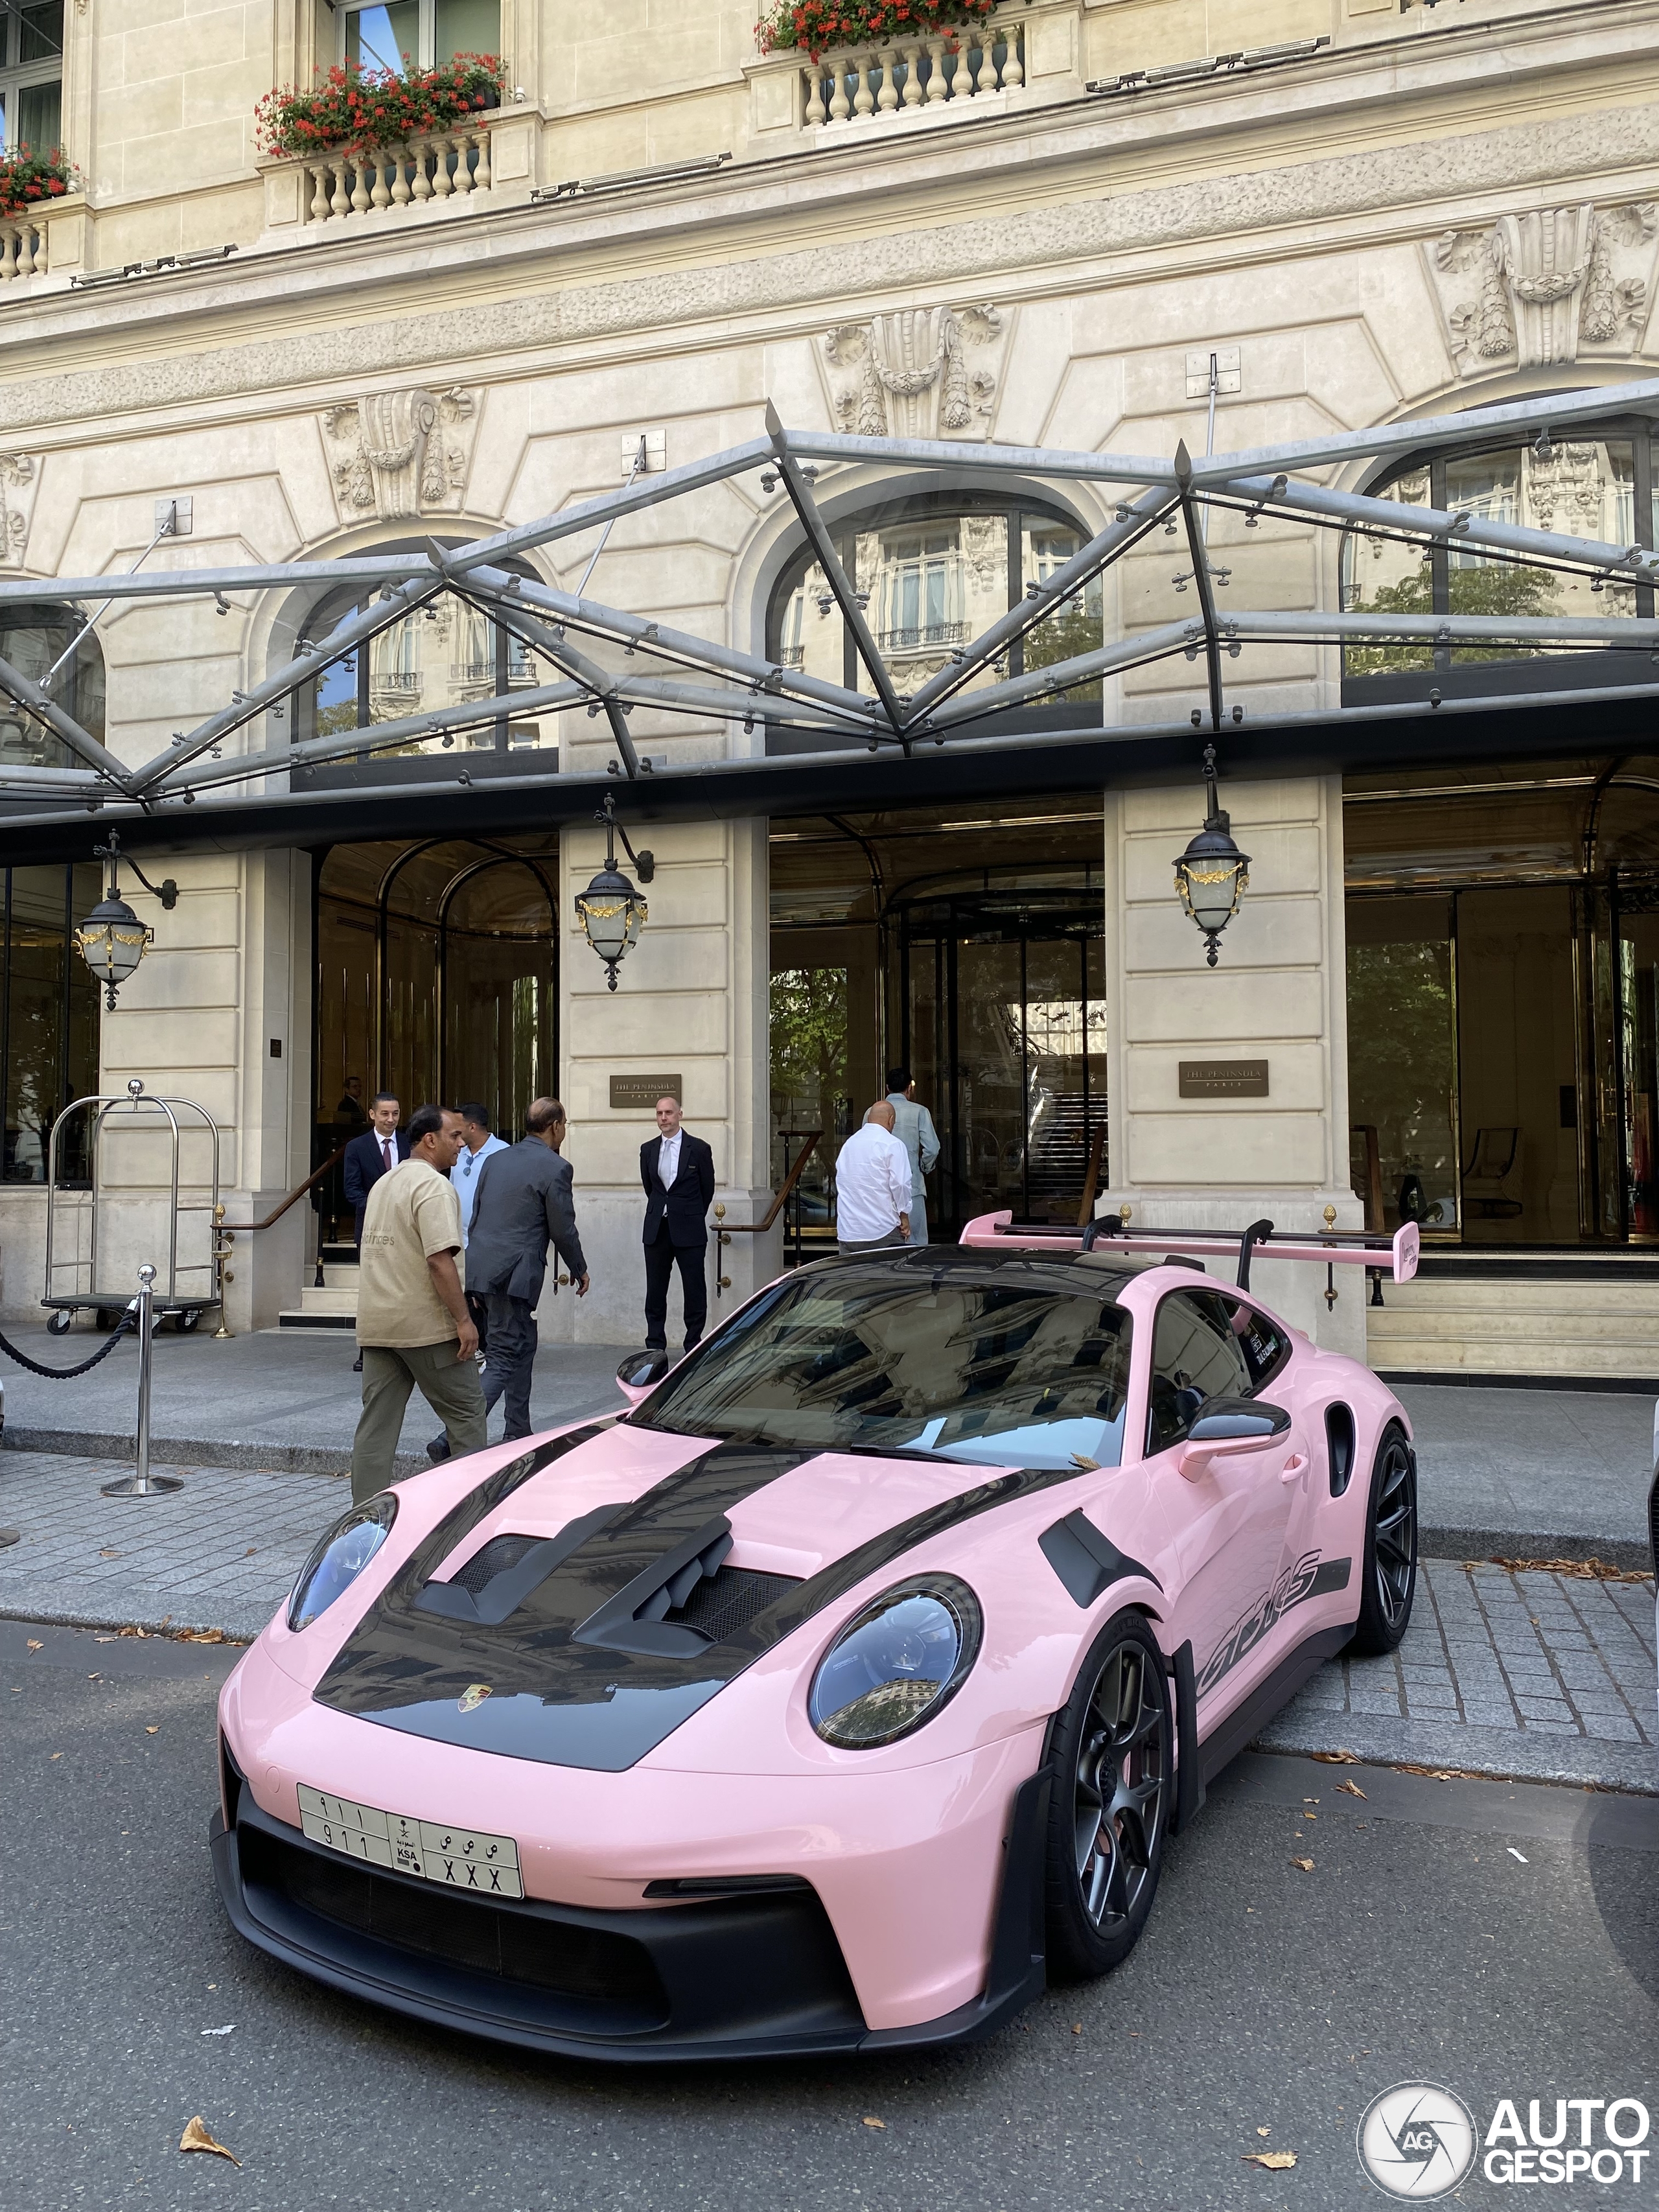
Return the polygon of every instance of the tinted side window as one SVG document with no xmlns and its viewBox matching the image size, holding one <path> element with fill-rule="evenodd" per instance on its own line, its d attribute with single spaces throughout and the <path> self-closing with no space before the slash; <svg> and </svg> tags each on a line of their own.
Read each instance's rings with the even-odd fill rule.
<svg viewBox="0 0 1659 2212">
<path fill-rule="evenodd" d="M 1165 1297 L 1158 1308 L 1155 1327 L 1147 1449 L 1154 1453 L 1183 1439 L 1206 1401 L 1216 1396 L 1247 1396 L 1252 1387 L 1251 1376 L 1226 1304 L 1216 1293 L 1178 1292 Z"/>
<path fill-rule="evenodd" d="M 1233 1332 L 1243 1350 L 1254 1389 L 1265 1384 L 1282 1364 L 1290 1349 L 1288 1338 L 1257 1310 L 1241 1301 L 1231 1304 Z"/>
</svg>

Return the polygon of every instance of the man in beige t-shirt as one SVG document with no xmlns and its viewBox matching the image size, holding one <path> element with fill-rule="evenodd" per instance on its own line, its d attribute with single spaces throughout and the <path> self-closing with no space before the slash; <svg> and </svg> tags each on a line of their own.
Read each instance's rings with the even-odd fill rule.
<svg viewBox="0 0 1659 2212">
<path fill-rule="evenodd" d="M 363 1220 L 356 1332 L 362 1358 L 362 1410 L 354 1442 L 351 1470 L 354 1503 L 362 1503 L 391 1483 L 397 1446 L 411 1390 L 416 1388 L 444 1423 L 452 1456 L 458 1458 L 484 1448 L 487 1417 L 476 1361 L 477 1334 L 465 1303 L 455 1257 L 463 1243 L 459 1197 L 448 1177 L 463 1141 L 460 1115 L 428 1105 L 418 1109 L 408 1124 L 409 1157 L 371 1186 Z"/>
</svg>

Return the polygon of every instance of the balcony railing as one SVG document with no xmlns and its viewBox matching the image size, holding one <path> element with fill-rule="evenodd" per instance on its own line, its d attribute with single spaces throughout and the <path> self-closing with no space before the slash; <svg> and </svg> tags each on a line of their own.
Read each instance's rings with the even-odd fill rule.
<svg viewBox="0 0 1659 2212">
<path fill-rule="evenodd" d="M 895 628 L 880 632 L 878 638 L 878 648 L 884 653 L 926 650 L 964 643 L 969 634 L 968 625 L 962 622 L 941 622 L 916 626 Z"/>
<path fill-rule="evenodd" d="M 457 198 L 488 194 L 491 190 L 490 131 L 487 126 L 458 125 L 452 130 L 410 142 L 407 145 L 363 156 L 339 155 L 301 161 L 302 204 L 311 222 L 319 223 L 398 210 Z"/>
<path fill-rule="evenodd" d="M 804 120 L 809 128 L 947 104 L 957 106 L 1022 86 L 1025 80 L 1024 21 L 1018 18 L 962 30 L 953 40 L 944 35 L 910 38 L 874 46 L 829 53 L 804 67 Z"/>
</svg>

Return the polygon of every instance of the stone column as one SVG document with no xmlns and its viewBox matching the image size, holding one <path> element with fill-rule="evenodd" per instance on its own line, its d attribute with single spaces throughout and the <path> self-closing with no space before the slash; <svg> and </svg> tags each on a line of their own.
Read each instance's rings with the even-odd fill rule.
<svg viewBox="0 0 1659 2212">
<path fill-rule="evenodd" d="M 155 927 L 156 940 L 101 1024 L 100 1089 L 118 1096 L 136 1075 L 149 1091 L 195 1101 L 219 1124 L 221 1194 L 231 1224 L 264 1218 L 308 1172 L 311 1114 L 309 865 L 305 854 L 275 848 L 236 856 L 204 853 L 143 860 L 153 881 L 172 874 L 180 892 L 173 912 L 124 876 L 122 888 L 143 921 Z M 167 1158 L 159 1132 L 136 1151 L 112 1128 L 106 1189 L 108 1263 L 100 1273 L 112 1286 L 125 1283 L 143 1258 L 165 1269 Z M 226 1297 L 226 1319 L 234 1333 L 273 1325 L 281 1308 L 296 1304 L 314 1218 L 302 1198 L 270 1230 L 235 1235 Z M 206 1197 L 206 1139 L 188 1133 L 201 1124 L 181 1116 L 182 1197 L 194 1203 Z M 179 1293 L 198 1294 L 206 1280 L 200 1268 L 183 1273 L 182 1262 L 205 1255 L 205 1219 L 194 1212 L 181 1221 Z"/>
<path fill-rule="evenodd" d="M 564 1290 L 545 1295 L 538 1318 L 555 1338 L 624 1345 L 644 1342 L 640 1146 L 656 1133 L 652 1107 L 611 1108 L 611 1076 L 680 1076 L 685 1127 L 714 1147 L 717 1200 L 734 1224 L 759 1220 L 770 1202 L 768 1030 L 768 864 L 765 821 L 721 822 L 629 826 L 629 836 L 655 854 L 656 878 L 645 890 L 651 915 L 639 943 L 623 962 L 614 996 L 574 915 L 574 897 L 604 861 L 603 832 L 585 828 L 565 833 L 561 886 L 561 1081 L 572 1127 L 566 1151 L 574 1170 L 579 1225 L 593 1281 L 580 1305 Z M 782 1267 L 781 1226 L 763 1236 L 738 1233 L 720 1248 L 711 1219 L 708 1267 L 710 1328 Z M 669 1342 L 678 1342 L 678 1279 L 670 1294 Z M 716 1296 L 717 1274 L 731 1280 Z"/>
<path fill-rule="evenodd" d="M 1237 1231 L 1264 1217 L 1282 1229 L 1319 1231 L 1331 1206 L 1340 1230 L 1363 1227 L 1363 1206 L 1349 1186 L 1345 958 L 1340 778 L 1310 776 L 1221 785 L 1237 842 L 1251 858 L 1249 886 L 1212 969 L 1173 888 L 1173 863 L 1203 817 L 1203 786 L 1197 775 L 1180 787 L 1108 793 L 1104 811 L 1111 1183 L 1097 1212 L 1130 1206 L 1132 1224 Z M 1251 1280 L 1267 1302 L 1323 1346 L 1364 1357 L 1365 1280 L 1362 1269 L 1339 1268 L 1335 1307 L 1327 1307 L 1324 1272 L 1316 1266 L 1255 1261 Z M 1267 1096 L 1182 1097 L 1182 1062 L 1266 1060 Z M 1232 1272 L 1211 1260 L 1212 1276 Z"/>
</svg>

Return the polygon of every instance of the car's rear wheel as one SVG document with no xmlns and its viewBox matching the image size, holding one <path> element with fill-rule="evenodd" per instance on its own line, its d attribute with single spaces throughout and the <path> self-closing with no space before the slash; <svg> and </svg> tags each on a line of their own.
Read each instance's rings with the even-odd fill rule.
<svg viewBox="0 0 1659 2212">
<path fill-rule="evenodd" d="M 1127 1610 L 1109 1620 L 1095 1640 L 1055 1729 L 1051 1752 L 1053 1775 L 1046 1870 L 1048 1954 L 1051 1971 L 1062 1978 L 1093 1978 L 1115 1968 L 1133 1947 L 1150 1913 L 1162 1861 L 1174 1763 L 1170 1698 L 1162 1653 L 1143 1616 Z"/>
<path fill-rule="evenodd" d="M 1390 1423 L 1382 1435 L 1375 1458 L 1368 1508 L 1362 1572 L 1360 1612 L 1348 1650 L 1355 1656 L 1379 1656 L 1394 1650 L 1401 1641 L 1412 1613 L 1418 1562 L 1416 1465 L 1411 1445 L 1397 1423 Z"/>
</svg>

